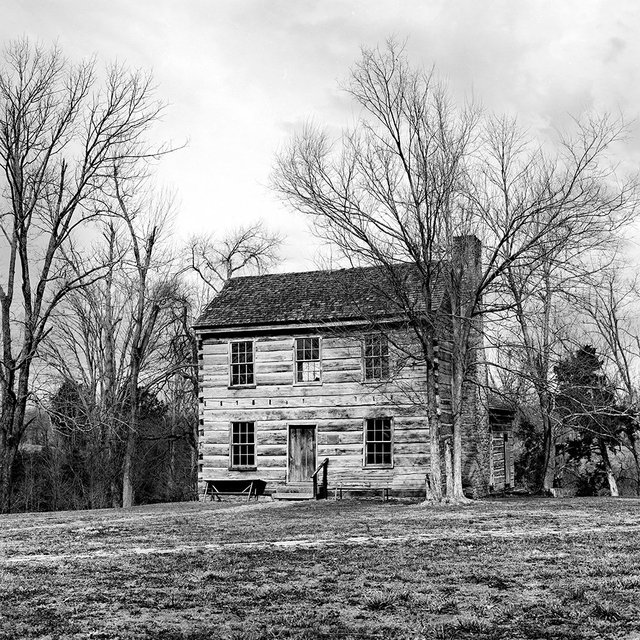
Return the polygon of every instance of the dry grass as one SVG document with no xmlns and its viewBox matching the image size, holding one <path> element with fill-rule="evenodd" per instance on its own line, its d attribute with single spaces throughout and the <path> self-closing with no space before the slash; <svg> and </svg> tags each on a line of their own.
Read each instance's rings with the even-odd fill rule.
<svg viewBox="0 0 640 640">
<path fill-rule="evenodd" d="M 0 516 L 0 638 L 203 638 L 537 638 L 640 638 L 640 500 L 579 499 L 480 502 L 464 507 L 424 507 L 405 502 L 353 501 L 288 504 L 184 504 L 86 512 Z"/>
</svg>

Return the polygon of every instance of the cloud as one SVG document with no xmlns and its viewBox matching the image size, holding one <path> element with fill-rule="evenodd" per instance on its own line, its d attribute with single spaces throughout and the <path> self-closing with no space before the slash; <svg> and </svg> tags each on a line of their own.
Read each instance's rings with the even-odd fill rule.
<svg viewBox="0 0 640 640">
<path fill-rule="evenodd" d="M 171 105 L 157 134 L 178 141 L 190 138 L 190 146 L 161 164 L 161 175 L 179 191 L 182 204 L 181 220 L 185 233 L 235 223 L 260 216 L 289 226 L 301 243 L 300 223 L 265 189 L 275 150 L 284 143 L 292 130 L 310 118 L 334 131 L 352 122 L 357 110 L 338 85 L 359 55 L 360 46 L 381 44 L 391 35 L 407 40 L 407 51 L 413 62 L 428 68 L 435 64 L 458 96 L 473 92 L 489 110 L 517 114 L 526 126 L 544 133 L 585 109 L 624 111 L 633 118 L 640 104 L 640 4 L 635 0 L 619 0 L 613 5 L 605 0 L 386 0 L 192 0 L 180 3 L 170 0 L 112 0 L 104 3 L 81 0 L 4 0 L 0 36 L 5 40 L 23 33 L 46 43 L 57 40 L 72 60 L 96 53 L 105 61 L 118 58 L 134 66 L 153 67 L 160 95 Z M 624 148 L 629 163 L 637 162 L 638 138 Z"/>
</svg>

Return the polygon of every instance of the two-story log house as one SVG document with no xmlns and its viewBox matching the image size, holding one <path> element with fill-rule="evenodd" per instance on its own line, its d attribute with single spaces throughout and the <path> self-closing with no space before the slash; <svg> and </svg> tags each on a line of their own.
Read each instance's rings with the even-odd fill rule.
<svg viewBox="0 0 640 640">
<path fill-rule="evenodd" d="M 328 491 L 340 486 L 385 487 L 396 494 L 423 494 L 429 462 L 429 432 L 425 402 L 425 367 L 418 344 L 405 319 L 385 293 L 384 276 L 376 267 L 339 270 L 277 274 L 232 278 L 205 310 L 196 325 L 199 347 L 200 403 L 200 452 L 199 479 L 258 478 L 267 482 L 267 492 L 276 493 L 309 481 L 319 462 L 328 458 Z M 509 475 L 503 470 L 494 471 L 494 456 L 503 467 L 507 458 L 502 431 L 491 436 L 488 412 L 483 409 L 477 385 L 468 384 L 465 393 L 465 449 L 464 456 L 465 484 L 476 492 L 502 488 Z M 440 411 L 444 424 L 450 416 L 450 369 L 447 360 L 447 322 L 438 336 L 441 358 L 439 369 Z M 415 266 L 398 267 L 405 278 L 404 286 L 419 306 L 422 288 Z M 434 310 L 448 303 L 442 286 L 436 282 L 432 288 Z M 463 245 L 478 254 L 470 263 L 477 268 L 480 252 L 478 241 Z"/>
</svg>

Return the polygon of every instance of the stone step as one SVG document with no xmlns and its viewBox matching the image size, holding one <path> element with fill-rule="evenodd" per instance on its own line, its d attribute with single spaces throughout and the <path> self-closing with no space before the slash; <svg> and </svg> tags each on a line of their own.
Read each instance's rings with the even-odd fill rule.
<svg viewBox="0 0 640 640">
<path fill-rule="evenodd" d="M 278 493 L 313 493 L 313 483 L 309 482 L 291 482 L 283 486 L 278 486 Z"/>
<path fill-rule="evenodd" d="M 282 491 L 271 495 L 274 500 L 313 500 L 314 498 L 313 493 L 305 492 L 304 493 L 300 492 L 289 491 L 285 492 Z"/>
</svg>

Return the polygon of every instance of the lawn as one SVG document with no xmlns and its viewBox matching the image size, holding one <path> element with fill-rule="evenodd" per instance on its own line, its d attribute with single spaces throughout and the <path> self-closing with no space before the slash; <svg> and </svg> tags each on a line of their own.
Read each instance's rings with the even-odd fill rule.
<svg viewBox="0 0 640 640">
<path fill-rule="evenodd" d="M 640 638 L 640 500 L 601 499 L 480 501 L 465 507 L 426 507 L 403 501 L 353 500 L 300 503 L 190 503 L 141 507 L 126 511 L 110 510 L 0 516 L 0 638 L 160 638 L 164 639 L 271 638 L 536 638 Z"/>
</svg>

